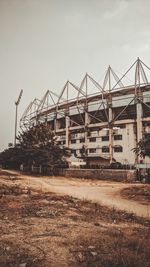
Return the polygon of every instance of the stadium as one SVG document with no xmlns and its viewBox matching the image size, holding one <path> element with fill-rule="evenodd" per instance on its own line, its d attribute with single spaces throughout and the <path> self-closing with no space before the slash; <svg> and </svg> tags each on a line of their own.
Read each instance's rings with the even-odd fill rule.
<svg viewBox="0 0 150 267">
<path fill-rule="evenodd" d="M 145 162 L 149 162 L 147 158 L 143 160 L 136 155 L 132 150 L 143 136 L 150 134 L 150 83 L 148 79 L 150 72 L 150 68 L 142 61 L 138 58 L 120 78 L 113 69 L 109 66 L 105 74 L 102 85 L 94 79 L 87 73 L 82 80 L 80 85 L 78 86 L 68 80 L 59 95 L 49 90 L 46 93 L 42 99 L 34 99 L 28 106 L 21 118 L 20 122 L 20 126 L 23 131 L 41 123 L 45 123 L 49 125 L 56 135 L 59 145 L 69 147 L 76 158 L 86 158 L 89 165 L 95 166 L 107 165 L 116 162 L 127 165 L 133 165 Z"/>
</svg>

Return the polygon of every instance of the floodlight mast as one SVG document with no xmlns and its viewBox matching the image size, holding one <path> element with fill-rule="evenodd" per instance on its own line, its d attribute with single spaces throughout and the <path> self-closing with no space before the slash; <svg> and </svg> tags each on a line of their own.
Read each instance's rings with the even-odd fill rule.
<svg viewBox="0 0 150 267">
<path fill-rule="evenodd" d="M 19 96 L 16 102 L 15 103 L 16 108 L 15 117 L 15 135 L 14 142 L 14 146 L 16 146 L 17 132 L 17 127 L 18 113 L 18 106 L 20 102 L 23 92 L 22 88 L 19 95 Z"/>
</svg>

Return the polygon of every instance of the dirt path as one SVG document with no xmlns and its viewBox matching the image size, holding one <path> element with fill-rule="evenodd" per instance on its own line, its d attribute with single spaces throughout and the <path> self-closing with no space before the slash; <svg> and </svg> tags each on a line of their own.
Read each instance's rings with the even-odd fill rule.
<svg viewBox="0 0 150 267">
<path fill-rule="evenodd" d="M 55 192 L 61 194 L 65 194 L 81 199 L 85 199 L 105 205 L 109 207 L 114 207 L 118 209 L 127 211 L 128 212 L 132 212 L 139 216 L 150 217 L 150 205 L 145 204 L 141 204 L 138 202 L 122 198 L 120 194 L 120 191 L 125 188 L 131 186 L 142 186 L 139 184 L 130 184 L 132 185 L 122 183 L 102 181 L 96 180 L 88 180 L 76 179 L 72 178 L 68 179 L 63 177 L 36 177 L 18 174 L 21 179 L 22 177 L 22 183 L 33 188 L 41 190 L 44 192 Z"/>
</svg>

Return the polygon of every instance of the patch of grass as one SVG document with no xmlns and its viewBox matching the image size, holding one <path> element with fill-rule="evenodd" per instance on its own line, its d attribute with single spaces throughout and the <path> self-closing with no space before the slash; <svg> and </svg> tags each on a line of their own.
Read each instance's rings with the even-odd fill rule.
<svg viewBox="0 0 150 267">
<path fill-rule="evenodd" d="M 150 185 L 142 185 L 140 186 L 134 186 L 126 188 L 125 188 L 121 191 L 121 195 L 126 198 L 134 200 L 141 202 L 145 202 L 145 204 L 150 201 Z"/>
<path fill-rule="evenodd" d="M 102 232 L 99 237 L 97 232 L 97 237 L 93 238 L 90 236 L 86 237 L 81 235 L 76 244 L 77 250 L 72 252 L 78 263 L 76 266 L 87 267 L 117 267 L 148 267 L 150 262 L 149 248 L 150 242 L 149 240 L 142 238 L 140 241 L 137 236 L 130 236 L 127 230 L 126 232 L 110 229 L 106 229 L 108 230 Z M 148 229 L 144 230 L 146 235 L 148 234 Z"/>
</svg>

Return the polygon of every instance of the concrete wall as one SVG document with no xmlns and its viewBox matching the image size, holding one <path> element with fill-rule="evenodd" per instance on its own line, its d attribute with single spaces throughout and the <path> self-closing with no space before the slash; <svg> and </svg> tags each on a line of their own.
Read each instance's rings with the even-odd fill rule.
<svg viewBox="0 0 150 267">
<path fill-rule="evenodd" d="M 125 170 L 107 169 L 66 169 L 64 175 L 67 177 L 81 178 L 90 179 L 110 180 L 117 181 L 125 181 L 132 182 L 136 180 L 136 171 L 134 170 Z"/>
<path fill-rule="evenodd" d="M 113 155 L 116 160 L 117 161 L 122 163 L 123 164 L 135 164 L 135 158 L 136 158 L 135 154 L 132 149 L 135 147 L 136 147 L 136 137 L 134 131 L 134 124 L 132 123 L 130 124 L 126 124 L 126 128 L 122 129 L 118 129 L 118 134 L 121 134 L 122 136 L 122 140 L 114 140 L 113 142 L 113 146 L 117 145 L 121 145 L 123 148 L 123 152 L 118 153 L 116 152 L 113 153 Z"/>
</svg>

